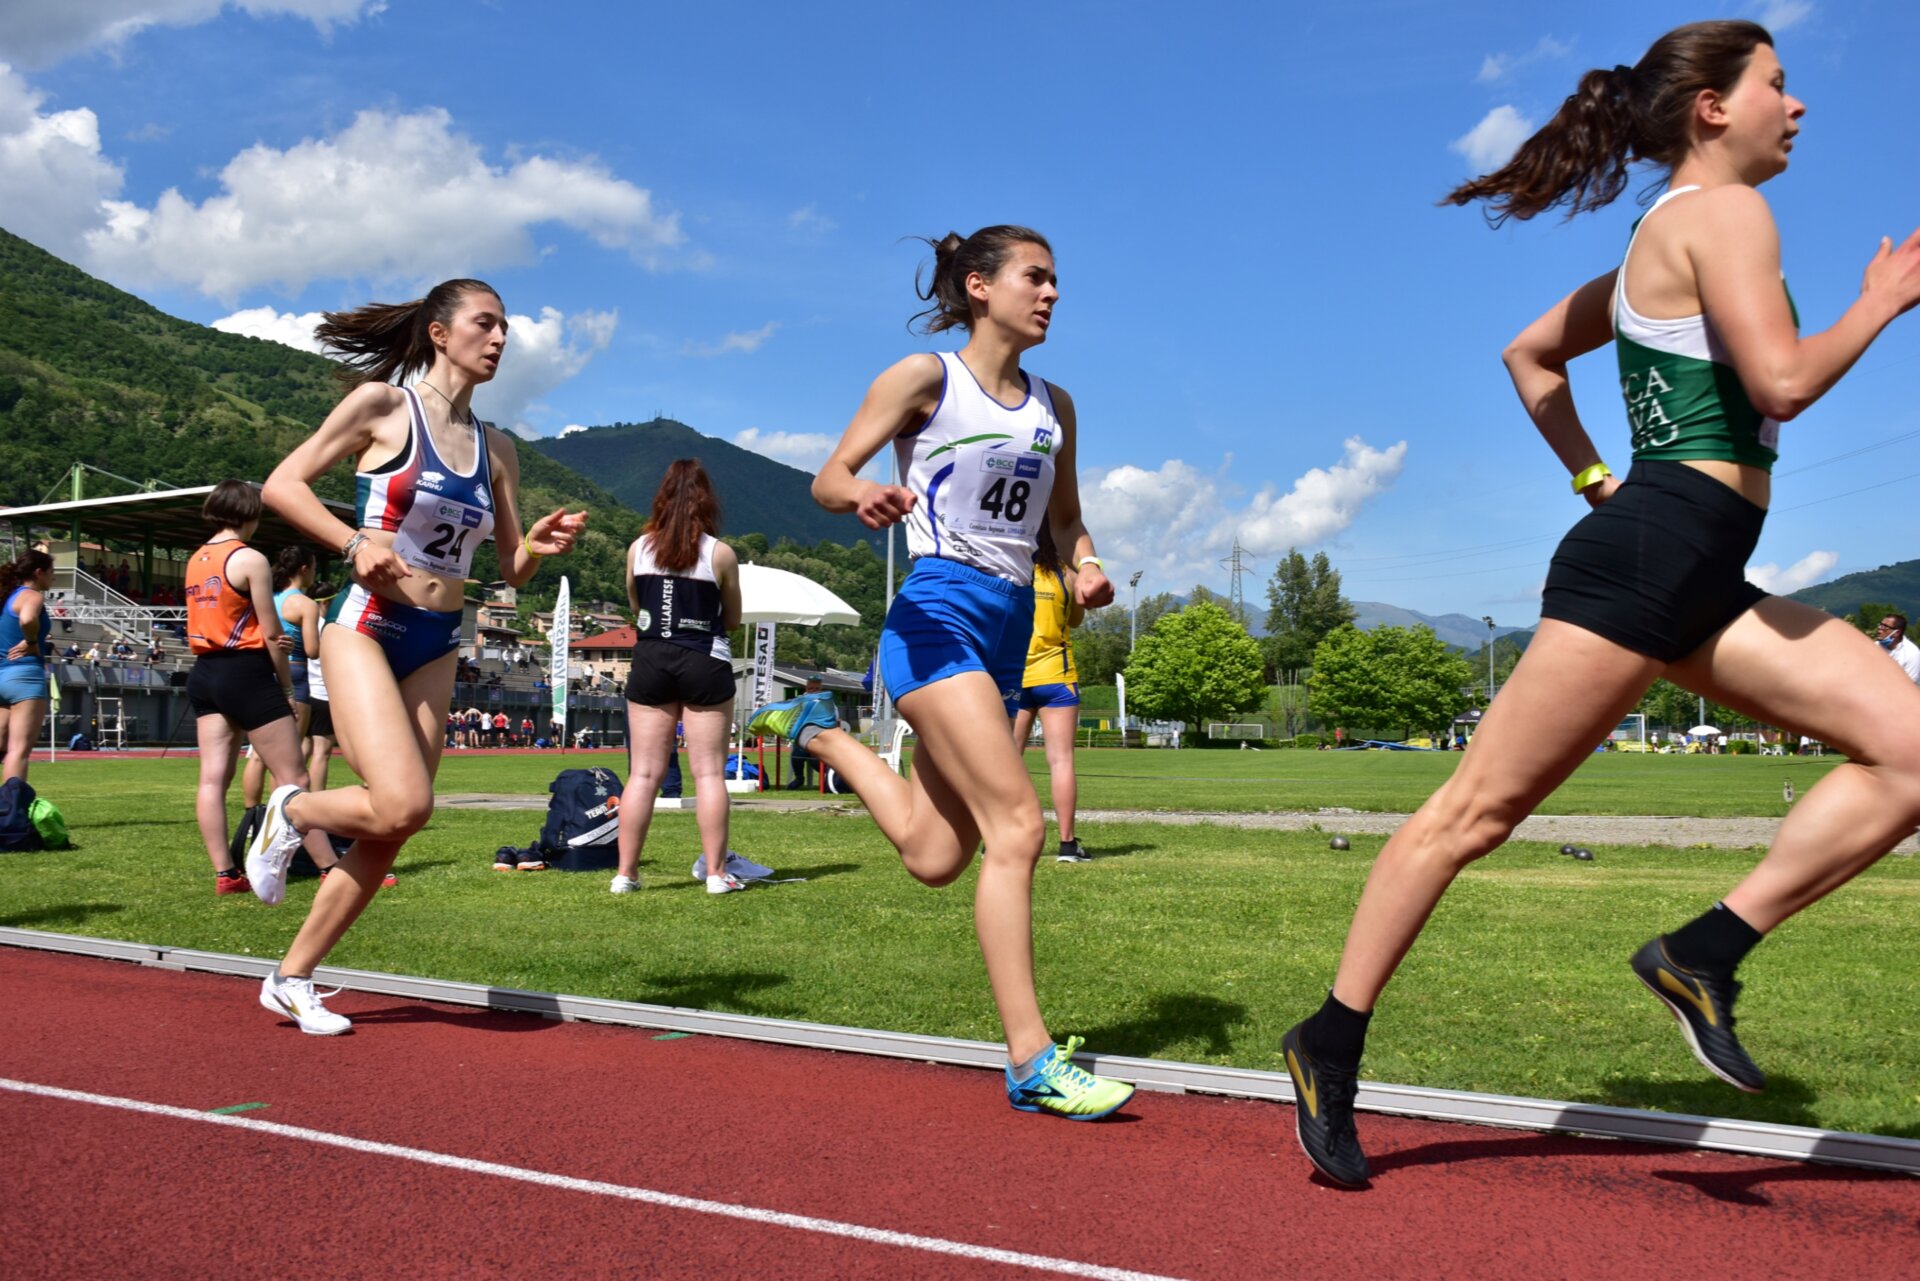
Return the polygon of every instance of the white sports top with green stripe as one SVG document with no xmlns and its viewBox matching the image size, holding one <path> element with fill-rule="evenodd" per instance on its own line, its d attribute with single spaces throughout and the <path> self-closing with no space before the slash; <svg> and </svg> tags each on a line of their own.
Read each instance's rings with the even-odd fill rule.
<svg viewBox="0 0 1920 1281">
<path fill-rule="evenodd" d="M 1670 319 L 1645 317 L 1632 308 L 1626 292 L 1627 263 L 1642 225 L 1670 200 L 1699 188 L 1690 186 L 1669 190 L 1638 220 L 1617 277 L 1613 301 L 1613 317 L 1620 382 L 1630 423 L 1634 460 L 1724 460 L 1770 470 L 1778 455 L 1779 423 L 1760 413 L 1751 403 L 1721 339 L 1704 313 Z"/>
<path fill-rule="evenodd" d="M 932 416 L 918 430 L 895 439 L 895 451 L 904 484 L 918 499 L 906 522 L 909 558 L 932 556 L 956 561 L 1025 587 L 1030 581 L 1039 524 L 1045 519 L 1054 481 L 1054 456 L 1066 440 L 1046 382 L 1023 372 L 1028 394 L 1018 405 L 1006 406 L 990 396 L 956 353 L 938 353 L 944 375 L 941 397 Z"/>
</svg>

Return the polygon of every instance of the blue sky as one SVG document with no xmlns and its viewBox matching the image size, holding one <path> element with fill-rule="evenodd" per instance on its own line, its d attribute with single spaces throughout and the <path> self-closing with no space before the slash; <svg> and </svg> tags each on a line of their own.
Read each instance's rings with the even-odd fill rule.
<svg viewBox="0 0 1920 1281">
<path fill-rule="evenodd" d="M 1227 586 L 1220 563 L 1237 535 L 1251 564 L 1250 604 L 1288 546 L 1328 551 L 1353 597 L 1531 625 L 1553 540 L 1584 510 L 1516 403 L 1497 356 L 1505 340 L 1567 290 L 1616 264 L 1636 208 L 1629 197 L 1596 216 L 1489 230 L 1474 212 L 1434 207 L 1440 194 L 1548 118 L 1585 68 L 1632 61 L 1667 27 L 1702 17 L 1753 16 L 1774 26 L 1791 88 L 1810 104 L 1791 172 L 1766 188 L 1783 231 L 1786 269 L 1808 330 L 1830 325 L 1852 296 L 1878 237 L 1920 226 L 1920 171 L 1909 143 L 1920 10 L 1888 0 L 1715 0 L 1578 6 L 1361 0 L 1341 5 L 635 5 L 513 0 L 89 0 L 0 8 L 0 223 L 178 316 L 299 343 L 317 310 L 408 296 L 452 274 L 490 279 L 518 319 L 501 377 L 475 400 L 482 413 L 530 434 L 662 414 L 809 470 L 826 454 L 873 376 L 898 356 L 937 345 L 905 331 L 922 237 L 1008 220 L 1040 227 L 1055 245 L 1063 297 L 1050 340 L 1025 363 L 1075 396 L 1088 522 L 1116 579 L 1142 570 L 1141 592 Z M 1908 496 L 1920 480 L 1920 317 L 1892 328 L 1837 391 L 1786 429 L 1773 514 L 1750 573 L 1781 589 L 1919 555 Z M 1576 366 L 1576 394 L 1604 454 L 1623 470 L 1628 452 L 1609 351 Z"/>
</svg>

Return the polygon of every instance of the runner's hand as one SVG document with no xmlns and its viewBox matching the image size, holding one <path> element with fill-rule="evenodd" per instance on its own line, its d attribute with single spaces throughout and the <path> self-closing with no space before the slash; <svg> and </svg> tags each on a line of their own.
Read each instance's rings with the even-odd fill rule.
<svg viewBox="0 0 1920 1281">
<path fill-rule="evenodd" d="M 7 660 L 11 662 L 27 657 L 29 653 L 29 645 L 23 640 L 10 648 L 7 653 Z"/>
<path fill-rule="evenodd" d="M 356 578 L 364 584 L 391 584 L 412 576 L 412 572 L 402 559 L 390 548 L 367 541 L 356 550 L 352 566 Z"/>
<path fill-rule="evenodd" d="M 905 517 L 915 506 L 917 499 L 915 494 L 905 487 L 883 485 L 869 481 L 856 502 L 855 513 L 862 522 L 870 528 L 877 530 L 890 527 Z"/>
<path fill-rule="evenodd" d="M 293 647 L 293 639 L 289 633 L 283 631 L 275 638 L 275 643 L 282 653 L 291 654 Z"/>
<path fill-rule="evenodd" d="M 1098 566 L 1084 566 L 1075 572 L 1075 592 L 1078 603 L 1085 609 L 1098 608 L 1112 603 L 1115 594 L 1113 584 Z"/>
<path fill-rule="evenodd" d="M 572 549 L 579 536 L 585 531 L 588 515 L 586 508 L 575 514 L 568 514 L 563 507 L 557 507 L 554 511 L 536 521 L 525 536 L 524 545 L 529 553 L 540 556 L 564 554 Z"/>
<path fill-rule="evenodd" d="M 1620 482 L 1616 477 L 1608 476 L 1581 492 L 1592 508 L 1597 508 L 1610 499 L 1620 486 Z"/>
<path fill-rule="evenodd" d="M 1877 252 L 1864 271 L 1861 291 L 1863 295 L 1884 291 L 1899 315 L 1920 302 L 1920 230 L 1916 230 L 1896 250 L 1890 238 L 1884 237 Z"/>
</svg>

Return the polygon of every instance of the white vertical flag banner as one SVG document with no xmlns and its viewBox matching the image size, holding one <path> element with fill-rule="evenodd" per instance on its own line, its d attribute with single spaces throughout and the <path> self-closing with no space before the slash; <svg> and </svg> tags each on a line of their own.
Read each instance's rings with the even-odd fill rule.
<svg viewBox="0 0 1920 1281">
<path fill-rule="evenodd" d="M 549 639 L 551 651 L 549 668 L 553 700 L 552 719 L 560 723 L 560 742 L 555 746 L 564 746 L 566 731 L 568 690 L 570 682 L 570 586 L 568 577 L 562 576 Z"/>
<path fill-rule="evenodd" d="M 1126 707 L 1126 684 L 1124 672 L 1116 672 L 1115 676 L 1118 699 L 1118 727 L 1124 731 L 1128 726 Z"/>
<path fill-rule="evenodd" d="M 754 665 L 755 690 L 754 707 L 762 707 L 775 700 L 774 689 L 775 624 L 763 622 L 755 626 Z"/>
</svg>

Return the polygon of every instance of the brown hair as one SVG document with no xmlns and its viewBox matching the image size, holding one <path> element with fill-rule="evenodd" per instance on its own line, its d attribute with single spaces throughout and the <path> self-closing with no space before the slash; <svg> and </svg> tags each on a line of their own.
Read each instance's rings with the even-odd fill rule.
<svg viewBox="0 0 1920 1281">
<path fill-rule="evenodd" d="M 1038 529 L 1033 559 L 1036 566 L 1050 571 L 1057 576 L 1063 576 L 1063 564 L 1052 534 L 1050 522 L 1043 519 Z"/>
<path fill-rule="evenodd" d="M 216 485 L 203 503 L 201 514 L 203 522 L 216 531 L 221 528 L 237 528 L 262 516 L 263 506 L 259 488 L 242 480 L 228 479 Z"/>
<path fill-rule="evenodd" d="M 932 305 L 909 319 L 910 330 L 919 321 L 920 332 L 930 335 L 955 327 L 971 331 L 973 320 L 971 300 L 966 289 L 966 278 L 975 273 L 991 280 L 1005 264 L 1016 244 L 1035 244 L 1051 253 L 1050 243 L 1037 231 L 1018 225 L 997 225 L 983 228 L 964 238 L 954 232 L 939 240 L 922 239 L 933 248 L 935 256 L 931 278 L 923 285 L 920 271 L 916 271 L 915 294 Z"/>
<path fill-rule="evenodd" d="M 1565 204 L 1568 216 L 1605 207 L 1625 189 L 1629 164 L 1643 160 L 1671 170 L 1684 158 L 1691 143 L 1690 123 L 1697 95 L 1705 90 L 1726 94 L 1744 73 L 1756 46 L 1774 44 L 1767 29 L 1748 20 L 1723 20 L 1687 24 L 1660 37 L 1634 67 L 1589 70 L 1552 119 L 1524 143 L 1504 167 L 1453 189 L 1440 203 L 1458 205 L 1486 199 L 1486 218 L 1496 227 L 1512 217 L 1524 220 Z"/>
<path fill-rule="evenodd" d="M 314 334 L 330 353 L 337 354 L 341 362 L 336 376 L 351 384 L 369 381 L 403 383 L 412 373 L 429 369 L 437 352 L 428 333 L 431 323 L 450 326 L 462 300 L 470 293 L 487 293 L 498 299 L 500 293 L 482 280 L 463 278 L 438 283 L 423 298 L 402 304 L 373 303 L 347 311 L 325 313 Z"/>
<path fill-rule="evenodd" d="M 707 473 L 696 459 L 680 459 L 670 464 L 655 495 L 650 517 L 643 532 L 650 536 L 652 557 L 662 571 L 674 572 L 690 568 L 697 562 L 702 535 L 718 536 L 719 508 Z"/>
<path fill-rule="evenodd" d="M 317 563 L 315 554 L 311 548 L 304 544 L 289 544 L 279 549 L 272 567 L 272 585 L 275 592 L 286 590 L 301 573 L 314 569 Z"/>
<path fill-rule="evenodd" d="M 54 567 L 54 562 L 50 554 L 31 548 L 11 562 L 0 563 L 0 605 L 18 587 L 29 582 L 36 575 Z"/>
</svg>

